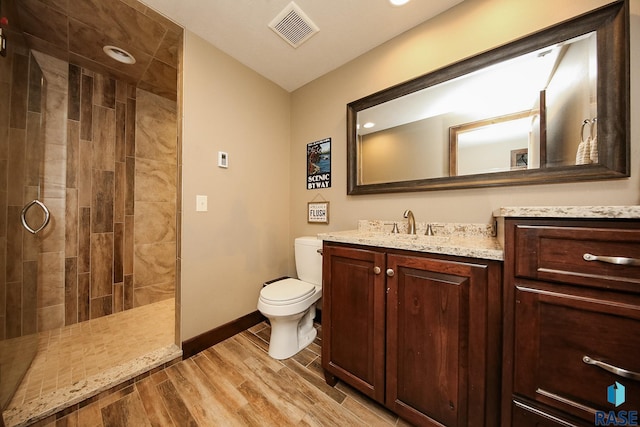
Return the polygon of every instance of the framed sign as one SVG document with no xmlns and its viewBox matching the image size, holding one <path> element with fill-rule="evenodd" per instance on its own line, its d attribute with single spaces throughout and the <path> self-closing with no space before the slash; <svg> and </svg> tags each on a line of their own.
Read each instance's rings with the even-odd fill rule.
<svg viewBox="0 0 640 427">
<path fill-rule="evenodd" d="M 331 138 L 326 138 L 322 140 L 307 144 L 307 190 L 326 188 L 331 188 Z"/>
<path fill-rule="evenodd" d="M 520 169 L 527 169 L 528 161 L 528 148 L 513 150 L 511 152 L 511 170 Z"/>
<path fill-rule="evenodd" d="M 318 202 L 308 202 L 308 223 L 322 223 L 329 224 L 329 201 L 320 201 Z"/>
</svg>

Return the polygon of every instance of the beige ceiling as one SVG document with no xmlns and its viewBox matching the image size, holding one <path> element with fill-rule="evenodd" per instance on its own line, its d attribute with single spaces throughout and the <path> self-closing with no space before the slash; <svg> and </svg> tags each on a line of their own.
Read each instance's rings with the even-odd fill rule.
<svg viewBox="0 0 640 427">
<path fill-rule="evenodd" d="M 11 29 L 22 31 L 30 48 L 37 50 L 95 71 L 102 72 L 136 84 L 141 88 L 171 99 L 176 99 L 178 50 L 182 35 L 182 28 L 146 6 L 134 0 L 13 0 L 14 13 L 9 22 Z M 122 64 L 107 56 L 102 49 L 106 45 L 114 45 L 131 53 L 137 62 L 132 65 Z"/>
<path fill-rule="evenodd" d="M 182 27 L 198 35 L 247 66 L 290 92 L 457 4 L 464 0 L 413 0 L 403 7 L 393 7 L 385 0 L 294 0 L 300 8 L 319 28 L 319 32 L 297 48 L 293 48 L 267 26 L 292 0 L 144 0 L 144 4 L 135 0 L 5 0 L 2 9 L 15 9 L 10 24 L 12 30 L 21 29 L 32 48 L 90 69 L 136 83 L 139 87 L 172 99 L 176 99 L 178 51 L 182 36 Z M 123 65 L 108 57 L 102 51 L 103 45 L 115 45 L 133 54 L 137 61 L 134 65 Z"/>
<path fill-rule="evenodd" d="M 294 0 L 304 13 L 318 26 L 320 31 L 295 50 L 267 26 L 292 0 L 141 0 L 145 3 L 174 20 L 247 66 L 289 91 L 294 90 L 381 44 L 463 1 L 461 0 L 412 0 L 403 7 L 392 7 L 387 0 Z"/>
</svg>

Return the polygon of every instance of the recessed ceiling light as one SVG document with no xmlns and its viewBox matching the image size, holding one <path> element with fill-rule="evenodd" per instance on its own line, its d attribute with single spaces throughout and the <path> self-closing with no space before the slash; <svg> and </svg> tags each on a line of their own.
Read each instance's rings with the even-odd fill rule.
<svg viewBox="0 0 640 427">
<path fill-rule="evenodd" d="M 371 128 L 375 126 L 375 123 L 371 122 L 368 122 L 364 124 L 363 127 L 367 129 Z"/>
<path fill-rule="evenodd" d="M 400 6 L 404 5 L 410 1 L 411 0 L 389 0 L 390 4 L 394 6 Z"/>
<path fill-rule="evenodd" d="M 114 46 L 108 45 L 103 47 L 103 51 L 110 57 L 114 59 L 119 62 L 126 64 L 134 64 L 136 61 L 133 55 L 123 49 Z"/>
</svg>

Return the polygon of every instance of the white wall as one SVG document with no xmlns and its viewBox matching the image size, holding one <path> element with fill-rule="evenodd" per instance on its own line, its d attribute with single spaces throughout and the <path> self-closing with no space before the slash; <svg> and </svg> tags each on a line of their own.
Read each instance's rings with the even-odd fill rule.
<svg viewBox="0 0 640 427">
<path fill-rule="evenodd" d="M 369 94 L 511 41 L 608 3 L 604 0 L 569 1 L 565 0 L 468 0 L 446 12 L 295 91 L 292 97 L 291 189 L 291 237 L 313 233 L 356 228 L 358 219 L 384 219 L 401 221 L 404 209 L 413 209 L 417 221 L 489 223 L 493 211 L 501 206 L 528 205 L 620 205 L 638 204 L 640 200 L 640 122 L 632 118 L 640 116 L 638 70 L 640 66 L 640 0 L 631 0 L 631 178 L 622 180 L 477 189 L 472 189 L 364 196 L 346 196 L 346 104 Z M 326 137 L 332 137 L 332 188 L 311 191 L 305 190 L 305 147 L 307 143 Z M 318 194 L 330 202 L 330 225 L 306 224 L 306 204 Z"/>
<path fill-rule="evenodd" d="M 183 93 L 182 216 L 181 304 L 181 341 L 185 340 L 255 311 L 261 285 L 264 281 L 288 274 L 288 261 L 293 246 L 289 236 L 289 195 L 290 95 L 281 88 L 244 66 L 188 30 L 185 34 Z M 208 195 L 208 212 L 195 212 L 196 195 Z M 229 169 L 221 169 L 216 166 L 218 150 L 229 154 Z"/>
</svg>

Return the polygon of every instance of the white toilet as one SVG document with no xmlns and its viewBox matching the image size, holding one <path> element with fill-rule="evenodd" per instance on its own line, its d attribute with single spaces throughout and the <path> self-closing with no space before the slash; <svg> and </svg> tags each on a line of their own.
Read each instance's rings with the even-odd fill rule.
<svg viewBox="0 0 640 427">
<path fill-rule="evenodd" d="M 271 326 L 271 333 L 269 349 L 269 355 L 275 359 L 285 359 L 294 355 L 311 343 L 315 339 L 317 332 L 313 325 L 316 302 L 322 297 L 322 240 L 310 235 L 310 237 L 300 237 L 295 239 L 295 258 L 297 274 L 299 279 L 287 278 L 272 283 L 266 286 L 261 290 L 257 308 L 263 315 L 269 319 Z"/>
</svg>

